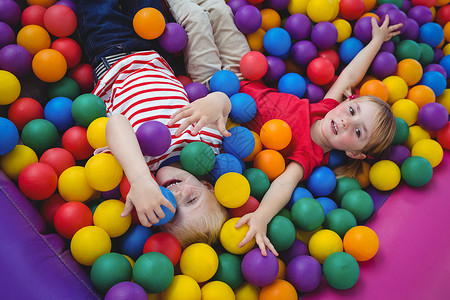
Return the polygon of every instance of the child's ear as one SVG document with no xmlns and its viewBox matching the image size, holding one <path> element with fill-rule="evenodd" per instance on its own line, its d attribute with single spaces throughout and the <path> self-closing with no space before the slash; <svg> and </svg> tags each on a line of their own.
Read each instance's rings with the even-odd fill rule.
<svg viewBox="0 0 450 300">
<path fill-rule="evenodd" d="M 205 185 L 209 190 L 213 191 L 214 189 L 213 185 L 209 182 L 205 180 L 201 180 L 201 183 Z"/>
<path fill-rule="evenodd" d="M 365 159 L 366 157 L 366 155 L 360 152 L 356 151 L 347 151 L 345 152 L 347 156 L 353 159 Z"/>
</svg>

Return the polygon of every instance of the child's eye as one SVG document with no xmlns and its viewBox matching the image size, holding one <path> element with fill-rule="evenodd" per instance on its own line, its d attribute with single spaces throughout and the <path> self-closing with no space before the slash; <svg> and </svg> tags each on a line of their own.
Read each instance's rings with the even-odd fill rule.
<svg viewBox="0 0 450 300">
<path fill-rule="evenodd" d="M 358 137 L 358 139 L 361 135 L 361 132 L 359 128 L 356 128 L 355 130 L 356 134 Z"/>
<path fill-rule="evenodd" d="M 353 108 L 351 107 L 349 107 L 349 111 L 351 115 L 355 115 L 353 114 L 355 113 Z"/>
</svg>

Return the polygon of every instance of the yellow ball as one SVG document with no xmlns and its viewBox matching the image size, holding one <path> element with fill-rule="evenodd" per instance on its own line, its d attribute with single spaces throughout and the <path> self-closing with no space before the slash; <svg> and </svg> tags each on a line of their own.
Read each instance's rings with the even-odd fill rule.
<svg viewBox="0 0 450 300">
<path fill-rule="evenodd" d="M 108 234 L 112 238 L 121 236 L 128 230 L 131 224 L 132 218 L 130 214 L 125 217 L 121 217 L 121 213 L 124 211 L 125 205 L 122 201 L 118 200 L 111 199 L 101 202 L 97 207 L 94 213 L 93 217 L 93 221 L 94 225 L 99 227 L 105 230 Z"/>
<path fill-rule="evenodd" d="M 217 271 L 219 262 L 217 254 L 214 249 L 210 246 L 204 243 L 194 243 L 187 247 L 182 253 L 180 260 L 180 269 L 183 274 L 191 277 L 198 282 L 204 282 L 212 278 Z"/>
<path fill-rule="evenodd" d="M 336 16 L 335 5 L 332 0 L 310 0 L 307 6 L 307 7 L 306 11 L 308 16 L 313 22 L 317 23 L 326 21 L 330 21 Z"/>
<path fill-rule="evenodd" d="M 400 169 L 397 164 L 391 161 L 387 160 L 381 160 L 374 164 L 371 168 L 369 172 L 369 178 L 372 185 L 377 189 L 382 191 L 386 191 L 394 189 L 399 183 L 401 178 L 401 174 Z"/>
<path fill-rule="evenodd" d="M 323 229 L 323 227 L 321 225 L 320 227 L 313 231 L 304 231 L 297 228 L 296 229 L 296 239 L 298 239 L 300 240 L 307 245 L 308 245 L 310 239 L 312 235 L 316 233 L 318 231 Z"/>
<path fill-rule="evenodd" d="M 423 139 L 430 139 L 431 137 L 428 131 L 427 131 L 418 125 L 414 125 L 409 128 L 409 134 L 407 140 L 402 144 L 405 146 L 410 150 L 412 149 L 415 144 L 419 141 Z"/>
<path fill-rule="evenodd" d="M 134 261 L 132 258 L 127 255 L 123 254 L 122 254 L 129 262 L 131 266 L 132 267 L 133 267 L 135 262 Z"/>
<path fill-rule="evenodd" d="M 90 123 L 87 129 L 87 133 L 86 134 L 88 142 L 91 146 L 92 148 L 96 149 L 100 148 L 107 147 L 106 132 L 106 127 L 107 121 L 110 119 L 107 117 L 101 117 L 96 119 Z"/>
<path fill-rule="evenodd" d="M 257 300 L 259 299 L 260 287 L 254 286 L 247 282 L 244 282 L 243 284 L 238 287 L 235 291 L 236 300 Z"/>
<path fill-rule="evenodd" d="M 92 266 L 96 259 L 105 254 L 111 252 L 111 240 L 108 234 L 103 229 L 96 226 L 85 226 L 76 232 L 73 237 L 71 241 L 70 247 L 72 255 L 76 261 L 83 265 L 88 266 Z"/>
<path fill-rule="evenodd" d="M 13 102 L 19 97 L 21 90 L 21 86 L 19 81 L 15 75 L 7 71 L 1 70 L 0 71 L 0 105 L 7 105 Z"/>
<path fill-rule="evenodd" d="M 262 29 L 260 27 L 257 31 L 246 35 L 246 38 L 250 48 L 252 51 L 256 51 L 263 52 L 265 51 L 263 43 L 263 39 L 266 32 Z M 235 123 L 233 124 L 236 124 L 232 127 L 239 126 L 239 124 Z M 226 128 L 229 129 L 229 126 Z M 228 121 L 227 124 L 228 125 Z"/>
<path fill-rule="evenodd" d="M 450 89 L 445 89 L 443 93 L 441 95 L 436 98 L 436 102 L 441 104 L 446 108 L 450 115 Z"/>
<path fill-rule="evenodd" d="M 148 300 L 161 300 L 161 293 L 147 293 L 147 296 Z"/>
<path fill-rule="evenodd" d="M 215 195 L 218 201 L 224 206 L 228 208 L 236 208 L 242 206 L 248 199 L 250 195 L 250 185 L 245 177 L 241 174 L 234 172 L 228 172 L 219 177 L 215 185 Z"/>
<path fill-rule="evenodd" d="M 316 232 L 311 238 L 308 246 L 310 254 L 313 257 L 322 264 L 329 255 L 336 252 L 343 252 L 343 244 L 342 240 L 338 234 L 331 230 L 327 229 L 323 229 Z"/>
<path fill-rule="evenodd" d="M 236 224 L 239 219 L 237 216 L 236 218 L 232 218 L 226 221 L 223 225 L 220 232 L 220 240 L 223 247 L 229 252 L 238 255 L 243 254 L 251 250 L 255 244 L 255 240 L 254 238 L 246 244 L 241 248 L 238 247 L 239 243 L 240 243 L 247 233 L 249 228 L 247 224 L 245 224 L 238 228 L 234 228 Z"/>
<path fill-rule="evenodd" d="M 58 180 L 58 190 L 60 194 L 66 201 L 70 201 L 83 202 L 91 198 L 94 193 L 94 189 L 87 183 L 85 172 L 85 168 L 81 166 L 74 166 L 66 169 L 61 174 Z"/>
<path fill-rule="evenodd" d="M 290 1 L 287 8 L 288 8 L 289 13 L 292 15 L 297 13 L 306 14 L 307 7 L 309 2 L 309 0 L 290 0 Z"/>
<path fill-rule="evenodd" d="M 177 300 L 181 299 L 188 300 L 201 300 L 201 291 L 199 286 L 197 282 L 192 278 L 186 275 L 175 275 L 172 281 L 168 288 L 161 292 L 161 300 Z"/>
<path fill-rule="evenodd" d="M 224 282 L 220 281 L 211 281 L 204 285 L 201 289 L 201 299 L 204 300 L 235 300 L 235 295 L 232 288 Z"/>
<path fill-rule="evenodd" d="M 332 22 L 335 26 L 338 32 L 338 36 L 337 41 L 339 43 L 347 39 L 351 36 L 352 30 L 351 24 L 346 20 L 344 19 L 337 19 Z"/>
<path fill-rule="evenodd" d="M 19 176 L 21 171 L 27 166 L 33 163 L 38 162 L 38 158 L 35 152 L 30 147 L 23 145 L 17 145 L 14 149 L 8 153 L 0 157 L 0 167 L 9 178 L 13 180 L 17 180 Z"/>
<path fill-rule="evenodd" d="M 411 126 L 417 122 L 419 109 L 416 103 L 411 100 L 407 99 L 400 99 L 395 102 L 391 107 L 391 109 L 394 115 L 404 120 L 408 125 L 409 126 Z"/>
<path fill-rule="evenodd" d="M 411 152 L 411 156 L 419 156 L 423 157 L 429 161 L 433 168 L 439 165 L 443 158 L 443 149 L 441 145 L 436 141 L 432 139 L 422 139 L 417 142 L 412 148 Z"/>
<path fill-rule="evenodd" d="M 122 179 L 123 175 L 123 170 L 116 158 L 112 154 L 106 153 L 101 153 L 91 157 L 85 164 L 85 170 L 87 183 L 93 188 L 100 191 L 109 191 L 113 189 L 119 185 Z"/>
<path fill-rule="evenodd" d="M 444 54 L 445 55 L 443 56 L 448 55 L 450 54 L 450 43 L 446 45 L 445 45 L 443 49 L 442 49 Z"/>
<path fill-rule="evenodd" d="M 393 75 L 388 77 L 381 81 L 387 86 L 389 92 L 389 96 L 387 101 L 389 104 L 393 104 L 396 101 L 400 99 L 404 99 L 408 93 L 408 86 L 404 79 L 398 76 Z"/>
</svg>

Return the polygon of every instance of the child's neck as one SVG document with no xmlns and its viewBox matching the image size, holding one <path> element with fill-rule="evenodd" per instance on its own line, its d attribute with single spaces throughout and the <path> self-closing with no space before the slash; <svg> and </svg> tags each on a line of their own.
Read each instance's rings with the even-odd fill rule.
<svg viewBox="0 0 450 300">
<path fill-rule="evenodd" d="M 328 144 L 325 139 L 322 133 L 321 128 L 321 123 L 323 119 L 321 119 L 314 122 L 311 127 L 310 132 L 311 137 L 312 141 L 322 148 L 325 154 L 326 153 L 333 149 L 332 148 L 328 146 Z"/>
</svg>

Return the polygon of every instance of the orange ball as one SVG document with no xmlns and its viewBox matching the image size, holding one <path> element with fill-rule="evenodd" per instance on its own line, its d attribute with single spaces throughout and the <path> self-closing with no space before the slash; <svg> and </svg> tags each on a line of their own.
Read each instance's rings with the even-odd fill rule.
<svg viewBox="0 0 450 300">
<path fill-rule="evenodd" d="M 253 51 L 257 51 L 264 52 L 265 50 L 264 51 L 263 39 L 266 32 L 263 29 L 259 28 L 256 32 L 249 34 L 246 35 L 246 38 L 250 48 Z"/>
<path fill-rule="evenodd" d="M 271 182 L 273 180 L 285 171 L 285 161 L 282 155 L 278 151 L 270 149 L 266 149 L 258 153 L 255 158 L 253 164 L 254 167 L 259 169 L 263 171 L 268 177 Z"/>
<path fill-rule="evenodd" d="M 280 27 L 281 23 L 281 18 L 277 11 L 273 9 L 269 8 L 265 8 L 260 11 L 262 18 L 262 23 L 260 27 L 262 29 L 267 32 L 270 28 Z"/>
<path fill-rule="evenodd" d="M 279 270 L 276 278 L 279 279 L 285 279 L 286 275 L 286 266 L 284 262 L 279 258 L 277 258 L 277 259 L 279 266 Z"/>
<path fill-rule="evenodd" d="M 273 119 L 268 121 L 261 127 L 260 134 L 261 141 L 263 145 L 267 148 L 275 150 L 279 150 L 283 149 L 288 146 L 292 138 L 292 132 L 290 127 L 287 122 L 280 119 Z"/>
<path fill-rule="evenodd" d="M 422 77 L 423 73 L 423 69 L 421 64 L 416 60 L 408 58 L 409 59 L 404 59 L 399 62 L 398 65 L 397 70 L 395 74 L 396 75 L 404 79 L 408 86 L 412 86 L 418 83 L 419 81 Z"/>
<path fill-rule="evenodd" d="M 375 6 L 377 2 L 376 0 L 363 0 L 364 4 L 364 11 L 367 12 L 371 11 Z"/>
<path fill-rule="evenodd" d="M 436 98 L 433 90 L 429 87 L 425 85 L 416 85 L 410 89 L 406 97 L 408 99 L 416 103 L 419 109 L 426 104 L 429 103 L 435 102 L 435 98 Z"/>
<path fill-rule="evenodd" d="M 389 92 L 387 87 L 386 86 L 382 81 L 374 79 L 375 80 L 369 80 L 367 81 L 361 86 L 360 91 L 360 96 L 368 95 L 372 95 L 377 97 L 386 102 L 389 96 Z"/>
<path fill-rule="evenodd" d="M 155 39 L 159 37 L 163 32 L 165 28 L 165 21 L 164 17 L 160 11 L 154 8 L 147 7 L 138 11 L 135 15 L 133 19 L 133 26 L 135 31 L 141 38 L 149 40 Z"/>
<path fill-rule="evenodd" d="M 364 161 L 362 161 L 362 172 L 358 174 L 357 173 L 356 179 L 359 183 L 361 186 L 361 188 L 365 188 L 369 186 L 370 184 L 369 174 L 370 168 L 370 164 Z"/>
<path fill-rule="evenodd" d="M 34 5 L 38 5 L 42 6 L 46 8 L 48 8 L 53 5 L 58 1 L 56 0 L 27 0 L 27 3 L 29 6 Z"/>
<path fill-rule="evenodd" d="M 17 44 L 23 47 L 28 50 L 32 56 L 33 56 L 41 50 L 50 48 L 51 43 L 51 39 L 49 34 L 43 27 L 36 25 L 27 25 L 20 30 L 17 35 Z"/>
<path fill-rule="evenodd" d="M 262 287 L 261 292 L 260 290 L 259 300 L 271 300 L 275 299 L 292 300 L 298 300 L 298 295 L 296 290 L 291 283 L 285 280 L 280 279 L 276 279 L 275 281 L 270 284 L 266 286 Z"/>
<path fill-rule="evenodd" d="M 344 237 L 343 241 L 344 251 L 348 253 L 354 257 L 358 261 L 366 261 L 370 259 L 375 256 L 379 248 L 379 240 L 377 234 L 370 228 L 366 226 L 355 226 L 347 231 Z"/>
<path fill-rule="evenodd" d="M 56 50 L 52 49 L 45 49 L 38 52 L 34 57 L 32 61 L 32 68 L 36 76 L 41 80 L 47 82 L 55 82 L 63 78 L 67 70 L 67 65 L 66 61 L 64 57 L 61 53 Z"/>
<path fill-rule="evenodd" d="M 244 162 L 248 162 L 253 161 L 256 155 L 261 151 L 263 147 L 259 136 L 256 132 L 251 131 L 254 137 L 255 141 L 255 146 L 251 154 L 243 159 Z"/>
</svg>

